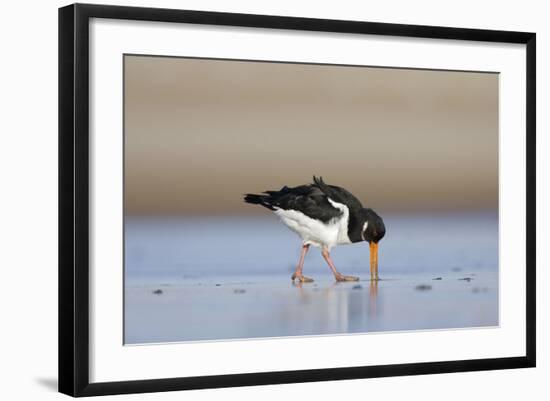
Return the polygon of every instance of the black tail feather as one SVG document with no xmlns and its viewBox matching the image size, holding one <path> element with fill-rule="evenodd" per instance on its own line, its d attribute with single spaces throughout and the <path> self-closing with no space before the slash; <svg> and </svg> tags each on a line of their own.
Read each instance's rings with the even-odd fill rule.
<svg viewBox="0 0 550 401">
<path fill-rule="evenodd" d="M 254 204 L 258 204 L 267 208 L 271 210 L 277 210 L 271 205 L 270 200 L 270 196 L 268 195 L 248 194 L 245 194 L 244 201 L 247 203 Z"/>
</svg>

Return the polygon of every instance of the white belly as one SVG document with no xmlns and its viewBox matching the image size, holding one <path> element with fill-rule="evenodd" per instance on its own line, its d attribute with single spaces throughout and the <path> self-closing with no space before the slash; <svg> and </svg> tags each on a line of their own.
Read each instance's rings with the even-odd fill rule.
<svg viewBox="0 0 550 401">
<path fill-rule="evenodd" d="M 301 237 L 304 244 L 309 244 L 314 246 L 331 248 L 336 245 L 351 243 L 347 234 L 348 214 L 347 206 L 345 211 L 341 217 L 326 223 L 313 219 L 298 211 L 278 209 L 273 212 L 280 218 L 284 224 Z"/>
</svg>

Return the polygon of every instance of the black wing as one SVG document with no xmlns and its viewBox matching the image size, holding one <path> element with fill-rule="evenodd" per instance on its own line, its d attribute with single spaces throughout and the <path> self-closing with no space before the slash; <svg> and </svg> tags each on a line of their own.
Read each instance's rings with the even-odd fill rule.
<svg viewBox="0 0 550 401">
<path fill-rule="evenodd" d="M 278 208 L 286 210 L 296 210 L 310 217 L 326 223 L 335 218 L 341 217 L 343 212 L 331 205 L 326 194 L 315 185 L 301 185 L 301 186 L 290 188 L 285 186 L 280 191 L 266 191 L 262 194 L 246 194 L 244 200 L 248 203 L 261 205 L 272 210 L 276 210 Z"/>
<path fill-rule="evenodd" d="M 336 202 L 341 203 L 346 205 L 350 211 L 356 211 L 364 208 L 359 200 L 355 196 L 345 189 L 340 187 L 326 184 L 321 177 L 318 178 L 314 176 L 313 178 L 314 184 L 319 189 L 331 199 Z"/>
</svg>

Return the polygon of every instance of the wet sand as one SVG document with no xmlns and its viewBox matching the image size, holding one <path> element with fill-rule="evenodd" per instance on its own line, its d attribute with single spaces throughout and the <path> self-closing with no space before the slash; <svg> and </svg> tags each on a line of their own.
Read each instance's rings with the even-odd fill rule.
<svg viewBox="0 0 550 401">
<path fill-rule="evenodd" d="M 384 216 L 388 233 L 380 245 L 380 282 L 370 282 L 368 247 L 365 243 L 337 247 L 331 253 L 337 267 L 342 273 L 359 276 L 363 281 L 336 284 L 318 249 L 312 249 L 306 257 L 304 274 L 315 279 L 314 283 L 293 286 L 290 279 L 299 255 L 300 243 L 298 238 L 272 216 L 264 218 L 217 217 L 207 218 L 127 218 L 125 237 L 125 343 L 132 344 L 187 341 L 205 341 L 269 337 L 325 335 L 410 330 L 450 329 L 495 326 L 499 324 L 498 247 L 498 219 L 496 214 L 474 213 L 452 215 Z"/>
<path fill-rule="evenodd" d="M 224 277 L 211 277 L 205 280 L 189 280 L 184 284 L 137 285 L 126 289 L 125 340 L 128 344 L 292 336 L 302 336 L 408 330 L 445 329 L 498 326 L 498 279 L 495 273 L 452 272 L 443 276 L 421 274 L 386 276 L 378 282 L 367 280 L 351 283 L 336 283 L 328 275 L 317 277 L 315 283 L 292 284 L 288 276 Z"/>
</svg>

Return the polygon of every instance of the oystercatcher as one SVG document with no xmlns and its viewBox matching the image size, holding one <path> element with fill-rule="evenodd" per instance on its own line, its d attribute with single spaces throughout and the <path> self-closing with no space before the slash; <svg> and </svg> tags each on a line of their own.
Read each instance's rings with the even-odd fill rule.
<svg viewBox="0 0 550 401">
<path fill-rule="evenodd" d="M 326 184 L 321 177 L 313 177 L 313 184 L 302 185 L 291 188 L 285 186 L 279 191 L 266 191 L 261 194 L 245 194 L 244 202 L 263 206 L 271 210 L 281 219 L 283 223 L 302 238 L 302 248 L 300 258 L 296 270 L 292 276 L 292 281 L 297 280 L 301 282 L 312 282 L 313 280 L 302 274 L 305 256 L 311 245 L 321 247 L 323 257 L 331 269 L 337 281 L 357 281 L 358 277 L 344 275 L 338 272 L 330 256 L 330 249 L 337 245 L 350 244 L 365 241 L 370 244 L 370 268 L 371 280 L 378 280 L 378 242 L 385 236 L 385 226 L 381 217 L 372 209 L 363 207 L 360 201 L 346 189 L 336 186 Z"/>
</svg>

